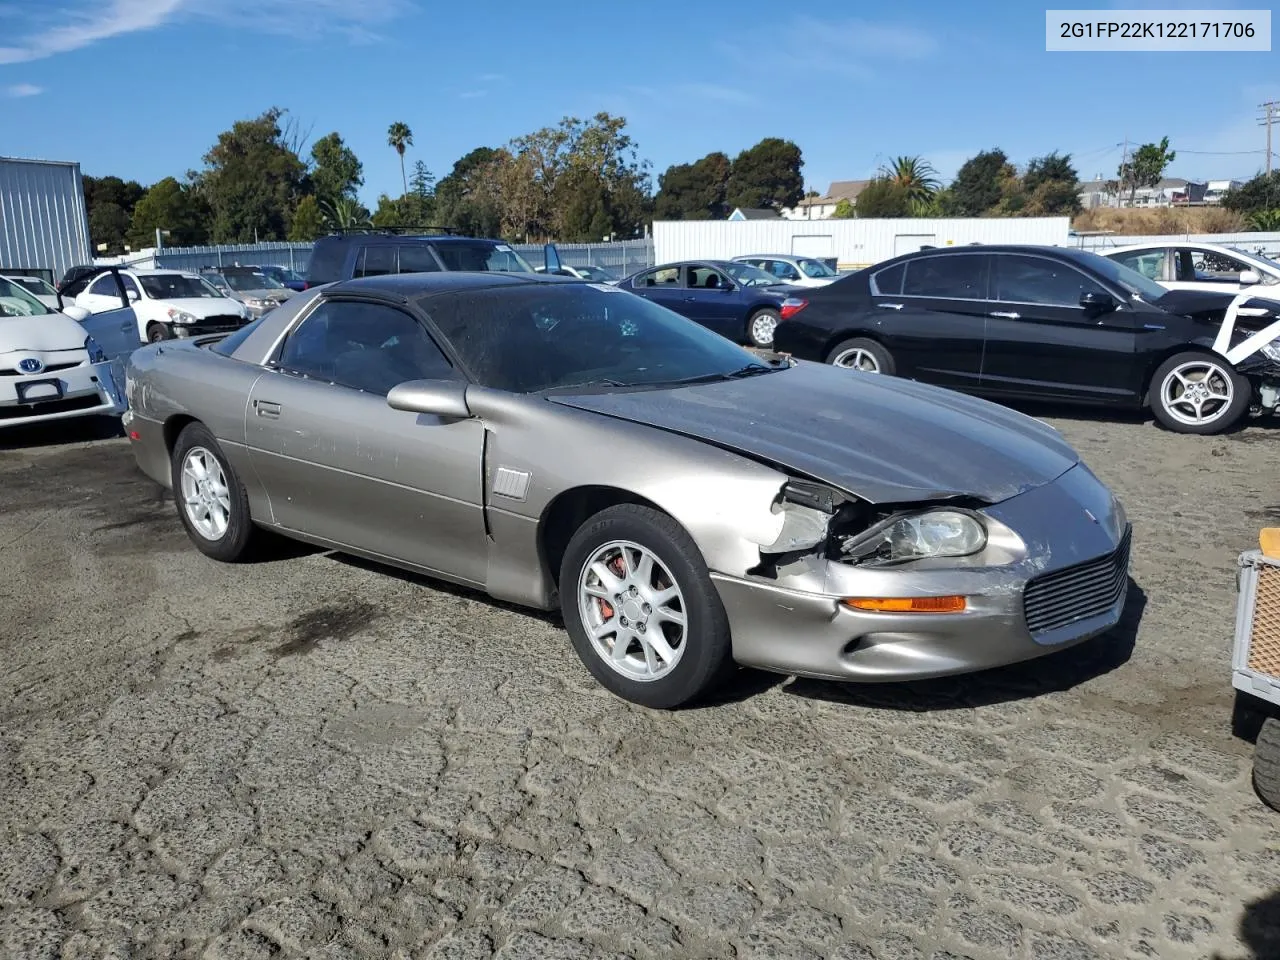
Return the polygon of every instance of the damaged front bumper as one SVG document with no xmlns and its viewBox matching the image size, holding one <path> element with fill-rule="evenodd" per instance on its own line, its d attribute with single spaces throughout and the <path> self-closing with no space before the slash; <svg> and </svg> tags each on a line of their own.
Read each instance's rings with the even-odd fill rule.
<svg viewBox="0 0 1280 960">
<path fill-rule="evenodd" d="M 965 673 L 1032 659 L 1074 645 L 1111 629 L 1120 621 L 1128 590 L 1129 527 L 1121 506 L 1085 467 L 1077 466 L 1055 481 L 981 511 L 993 534 L 983 553 L 959 559 L 919 561 L 894 567 L 861 567 L 811 556 L 778 569 L 776 579 L 713 572 L 712 577 L 731 622 L 734 659 L 744 665 L 788 674 L 863 682 L 905 681 Z M 967 601 L 963 612 L 918 613 L 875 612 L 852 608 L 845 600 L 860 597 L 934 597 L 963 596 Z"/>
</svg>

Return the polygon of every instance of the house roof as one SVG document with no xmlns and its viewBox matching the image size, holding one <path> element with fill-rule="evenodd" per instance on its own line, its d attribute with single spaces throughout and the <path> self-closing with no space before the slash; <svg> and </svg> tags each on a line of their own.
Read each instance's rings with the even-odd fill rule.
<svg viewBox="0 0 1280 960">
<path fill-rule="evenodd" d="M 796 207 L 807 207 L 837 204 L 842 198 L 853 202 L 857 197 L 869 184 L 871 180 L 851 180 L 847 181 L 835 181 L 831 183 L 827 193 L 819 197 L 809 197 L 801 200 Z"/>
<path fill-rule="evenodd" d="M 730 215 L 731 219 L 734 215 L 741 215 L 742 219 L 751 220 L 780 219 L 780 214 L 777 210 L 770 208 L 744 208 L 738 207 Z"/>
</svg>

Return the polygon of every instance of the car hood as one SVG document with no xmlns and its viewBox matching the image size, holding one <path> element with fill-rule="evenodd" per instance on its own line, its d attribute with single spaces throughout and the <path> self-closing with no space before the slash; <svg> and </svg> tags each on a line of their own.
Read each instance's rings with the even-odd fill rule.
<svg viewBox="0 0 1280 960">
<path fill-rule="evenodd" d="M 1058 478 L 1080 460 L 1055 429 L 1032 418 L 978 398 L 898 378 L 853 372 L 815 363 L 799 362 L 796 366 L 770 374 L 676 388 L 609 392 L 549 397 L 554 402 L 692 437 L 812 477 L 874 503 L 906 503 L 964 497 L 997 503 Z"/>
<path fill-rule="evenodd" d="M 244 307 L 239 301 L 229 298 L 190 298 L 156 301 L 166 309 L 182 310 L 198 318 L 203 318 L 233 314 L 239 316 L 243 315 Z"/>
<path fill-rule="evenodd" d="M 83 348 L 87 334 L 84 328 L 72 318 L 60 313 L 28 317 L 10 317 L 0 318 L 0 354 L 25 351 L 36 352 L 53 352 Z"/>
<path fill-rule="evenodd" d="M 270 288 L 263 288 L 261 289 L 241 290 L 237 291 L 237 296 L 241 298 L 254 299 L 271 299 L 280 302 L 287 300 L 294 292 L 288 289 Z"/>
</svg>

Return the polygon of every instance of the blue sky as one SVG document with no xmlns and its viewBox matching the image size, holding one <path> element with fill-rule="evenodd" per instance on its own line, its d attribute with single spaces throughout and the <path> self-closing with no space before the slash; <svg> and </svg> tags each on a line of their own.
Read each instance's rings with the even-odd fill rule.
<svg viewBox="0 0 1280 960">
<path fill-rule="evenodd" d="M 460 155 L 479 145 L 494 146 L 570 115 L 621 114 L 656 176 L 671 163 L 691 161 L 715 149 L 733 154 L 766 136 L 789 137 L 802 147 L 806 182 L 822 192 L 832 180 L 865 178 L 892 155 L 923 154 L 945 178 L 978 149 L 1000 146 L 1017 162 L 1056 149 L 1073 153 L 1082 178 L 1114 175 L 1125 137 L 1136 144 L 1168 135 L 1179 155 L 1169 173 L 1189 177 L 1250 176 L 1263 166 L 1265 142 L 1257 104 L 1280 97 L 1278 53 L 1046 53 L 1043 5 L 985 0 L 855 4 L 814 0 L 795 6 L 760 0 L 589 4 L 552 0 L 474 4 L 426 0 L 0 0 L 0 153 L 80 162 L 86 175 L 114 174 L 146 183 L 196 167 L 221 130 L 274 104 L 283 107 L 316 138 L 336 129 L 365 163 L 364 201 L 401 189 L 398 160 L 385 141 L 390 122 L 408 122 L 416 140 L 408 155 L 442 177 Z M 1177 0 L 1118 3 L 1114 7 L 1173 7 Z"/>
</svg>

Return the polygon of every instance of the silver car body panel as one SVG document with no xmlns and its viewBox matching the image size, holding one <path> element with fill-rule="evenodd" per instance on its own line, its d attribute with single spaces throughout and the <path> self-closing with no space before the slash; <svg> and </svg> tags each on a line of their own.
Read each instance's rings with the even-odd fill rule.
<svg viewBox="0 0 1280 960">
<path fill-rule="evenodd" d="M 984 401 L 915 383 L 802 364 L 782 372 L 681 388 L 568 396 L 519 395 L 468 384 L 464 390 L 469 418 L 441 418 L 391 408 L 383 397 L 278 371 L 267 363 L 286 333 L 325 292 L 306 290 L 262 319 L 228 358 L 194 340 L 143 346 L 129 360 L 126 422 L 140 467 L 160 484 L 171 486 L 169 448 L 183 424 L 198 419 L 214 433 L 245 487 L 253 517 L 260 524 L 309 541 L 483 589 L 495 597 L 543 609 L 557 604 L 556 571 L 548 561 L 544 531 L 561 504 L 586 492 L 647 503 L 677 519 L 696 543 L 731 619 L 734 657 L 741 663 L 785 672 L 868 681 L 898 680 L 960 672 L 1035 657 L 1093 636 L 1117 623 L 1125 595 L 1058 632 L 1032 636 L 1021 605 L 1031 579 L 1115 555 L 1128 530 L 1121 506 L 1050 426 Z M 894 568 L 859 567 L 811 552 L 761 573 L 762 548 L 777 541 L 785 518 L 774 506 L 785 483 L 797 477 L 822 481 L 872 504 L 927 506 L 958 496 L 972 498 L 986 518 L 990 536 L 982 552 L 962 559 L 920 561 Z M 932 596 L 961 593 L 971 600 L 960 614 L 884 614 L 853 610 L 841 600 L 861 596 Z"/>
</svg>

